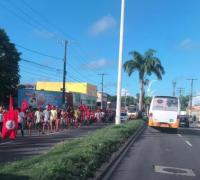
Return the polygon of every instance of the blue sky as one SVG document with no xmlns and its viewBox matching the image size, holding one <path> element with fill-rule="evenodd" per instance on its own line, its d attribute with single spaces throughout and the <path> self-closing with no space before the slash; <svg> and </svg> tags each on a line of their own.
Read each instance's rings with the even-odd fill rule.
<svg viewBox="0 0 200 180">
<path fill-rule="evenodd" d="M 108 73 L 105 77 L 105 91 L 111 94 L 116 94 L 118 54 L 120 13 L 121 0 L 103 0 L 99 1 L 95 0 L 37 0 L 33 1 L 23 0 L 5 0 L 0 2 L 0 26 L 6 30 L 12 42 L 17 44 L 17 49 L 22 53 L 21 58 L 52 67 L 54 69 L 44 68 L 25 61 L 20 62 L 21 83 L 33 83 L 39 80 L 62 81 L 62 60 L 64 53 L 63 39 L 67 39 L 69 43 L 67 54 L 67 72 L 67 81 L 85 81 L 97 85 L 100 91 L 101 85 L 101 77 L 97 75 L 100 73 Z M 125 61 L 131 58 L 128 53 L 133 50 L 143 53 L 150 48 L 157 50 L 157 55 L 161 60 L 166 72 L 162 81 L 154 81 L 151 88 L 155 95 L 172 95 L 172 81 L 177 80 L 177 88 L 185 88 L 185 94 L 188 94 L 190 90 L 190 82 L 185 79 L 190 78 L 199 78 L 200 56 L 200 2 L 197 0 L 192 1 L 186 0 L 167 0 L 163 1 L 157 0 L 126 0 L 125 22 L 124 45 L 124 50 L 123 59 Z M 127 89 L 131 95 L 135 95 L 138 91 L 138 73 L 136 72 L 129 78 L 123 71 L 123 89 Z M 44 56 L 23 49 L 20 45 L 26 48 L 40 52 L 47 55 L 59 57 L 57 59 Z M 194 92 L 197 93 L 200 88 L 199 80 L 194 82 Z M 156 77 L 152 75 L 149 79 L 156 80 Z"/>
</svg>

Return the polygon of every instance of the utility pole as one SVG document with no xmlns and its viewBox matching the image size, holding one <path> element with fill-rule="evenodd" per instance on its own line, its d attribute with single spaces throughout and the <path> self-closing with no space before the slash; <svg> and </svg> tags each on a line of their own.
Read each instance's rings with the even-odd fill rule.
<svg viewBox="0 0 200 180">
<path fill-rule="evenodd" d="M 102 83 L 101 81 L 102 89 L 101 102 L 101 109 L 103 109 L 103 101 L 104 87 L 104 76 L 108 74 L 102 73 L 101 74 L 97 74 L 101 76 L 102 76 Z"/>
<path fill-rule="evenodd" d="M 176 93 L 175 95 L 176 83 L 176 81 L 172 81 L 173 90 L 172 95 L 173 96 L 175 97 Z"/>
<path fill-rule="evenodd" d="M 191 81 L 191 87 L 190 100 L 190 114 L 191 116 L 192 109 L 192 105 L 193 91 L 193 81 L 198 79 L 192 78 L 190 79 L 186 79 L 190 81 Z"/>
<path fill-rule="evenodd" d="M 62 102 L 64 106 L 65 104 L 65 97 L 66 87 L 65 89 L 66 76 L 67 72 L 66 71 L 66 62 L 67 48 L 68 41 L 66 40 L 63 42 L 65 43 L 64 47 L 65 45 L 64 50 L 64 58 L 63 73 L 63 81 L 62 96 Z"/>
<path fill-rule="evenodd" d="M 117 100 L 116 111 L 115 124 L 117 125 L 121 123 L 121 118 L 120 120 L 121 112 L 121 94 L 122 78 L 122 68 L 123 58 L 122 60 L 123 52 L 123 42 L 124 26 L 124 18 L 125 4 L 125 0 L 121 0 L 121 11 L 120 28 L 120 37 L 119 48 L 119 52 L 118 69 L 118 76 L 117 93 Z"/>
<path fill-rule="evenodd" d="M 185 89 L 183 88 L 178 88 L 177 90 L 179 93 L 179 97 L 184 93 Z"/>
</svg>

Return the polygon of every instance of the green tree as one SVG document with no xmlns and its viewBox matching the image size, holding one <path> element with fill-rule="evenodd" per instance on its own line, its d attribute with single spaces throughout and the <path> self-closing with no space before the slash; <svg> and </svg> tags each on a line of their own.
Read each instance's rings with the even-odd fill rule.
<svg viewBox="0 0 200 180">
<path fill-rule="evenodd" d="M 137 100 L 132 96 L 122 96 L 121 99 L 122 104 L 125 106 L 136 105 L 137 104 Z"/>
<path fill-rule="evenodd" d="M 145 112 L 147 112 L 148 114 L 150 106 L 152 98 L 153 97 L 148 96 L 144 96 L 143 102 L 145 107 Z"/>
<path fill-rule="evenodd" d="M 190 96 L 185 96 L 181 95 L 179 98 L 181 107 L 181 111 L 186 111 L 186 109 L 188 106 L 190 98 Z"/>
<path fill-rule="evenodd" d="M 165 73 L 164 68 L 161 63 L 159 59 L 153 55 L 157 52 L 154 50 L 150 49 L 143 54 L 145 55 L 140 54 L 139 52 L 135 51 L 129 53 L 132 57 L 133 58 L 129 60 L 124 63 L 124 69 L 128 74 L 128 76 L 130 76 L 134 73 L 132 72 L 138 71 L 139 75 L 140 94 L 139 99 L 139 111 L 141 111 L 143 107 L 143 98 L 145 81 L 147 74 L 149 77 L 152 73 L 156 75 L 156 77 L 160 80 L 162 79 L 162 75 Z"/>
<path fill-rule="evenodd" d="M 17 92 L 17 86 L 19 82 L 20 75 L 19 74 L 19 68 L 20 54 L 15 47 L 16 46 L 12 43 L 11 43 L 9 38 L 6 33 L 3 29 L 0 29 L 0 83 L 1 81 L 0 88 L 0 103 L 2 103 L 4 104 L 8 102 L 9 95 L 15 96 L 16 98 Z"/>
</svg>

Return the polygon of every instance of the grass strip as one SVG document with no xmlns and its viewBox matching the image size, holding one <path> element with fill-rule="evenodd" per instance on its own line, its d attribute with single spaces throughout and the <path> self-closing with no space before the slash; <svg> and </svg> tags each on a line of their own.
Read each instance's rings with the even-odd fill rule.
<svg viewBox="0 0 200 180">
<path fill-rule="evenodd" d="M 54 146 L 50 151 L 45 154 L 35 156 L 26 159 L 0 165 L 0 179 L 4 180 L 12 179 L 29 180 L 66 180 L 84 180 L 92 177 L 97 169 L 105 162 L 111 157 L 112 153 L 118 150 L 119 148 L 144 122 L 143 120 L 133 120 L 125 124 L 117 125 L 113 125 L 89 134 L 86 136 L 79 139 L 73 140 L 67 140 Z"/>
</svg>

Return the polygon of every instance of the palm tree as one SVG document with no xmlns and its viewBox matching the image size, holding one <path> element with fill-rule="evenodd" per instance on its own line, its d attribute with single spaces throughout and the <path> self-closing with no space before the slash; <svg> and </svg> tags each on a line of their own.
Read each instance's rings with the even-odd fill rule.
<svg viewBox="0 0 200 180">
<path fill-rule="evenodd" d="M 139 75 L 140 97 L 139 95 L 139 111 L 141 111 L 143 106 L 143 97 L 145 80 L 147 75 L 150 76 L 151 74 L 155 74 L 158 80 L 160 80 L 162 79 L 162 75 L 165 73 L 164 68 L 161 63 L 159 59 L 153 55 L 157 52 L 154 50 L 150 49 L 143 54 L 145 55 L 140 54 L 139 52 L 135 51 L 129 53 L 132 57 L 133 58 L 129 60 L 124 63 L 124 71 L 128 73 L 128 76 L 131 76 L 133 72 L 138 71 Z"/>
</svg>

